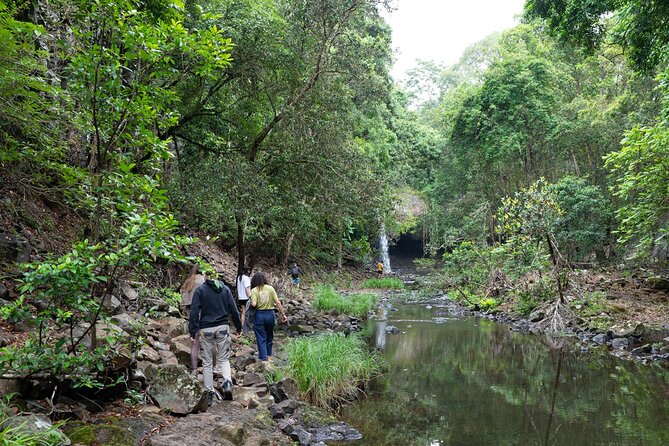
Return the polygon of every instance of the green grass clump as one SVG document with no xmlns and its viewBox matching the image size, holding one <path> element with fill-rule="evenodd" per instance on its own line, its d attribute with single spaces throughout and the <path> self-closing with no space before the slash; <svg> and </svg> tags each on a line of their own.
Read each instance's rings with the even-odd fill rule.
<svg viewBox="0 0 669 446">
<path fill-rule="evenodd" d="M 403 281 L 397 278 L 391 277 L 384 278 L 368 279 L 362 283 L 363 288 L 386 289 L 403 289 L 404 285 Z"/>
<path fill-rule="evenodd" d="M 358 335 L 345 336 L 341 334 L 331 333 L 309 338 L 293 338 L 287 346 L 288 360 L 287 375 L 296 381 L 301 392 L 309 403 L 326 408 L 334 408 L 343 401 L 348 401 L 357 397 L 359 385 L 379 375 L 382 369 L 382 359 L 374 352 L 370 352 L 364 339 Z"/>
<path fill-rule="evenodd" d="M 377 299 L 377 295 L 368 293 L 355 294 L 347 296 L 342 295 L 335 290 L 331 285 L 324 285 L 316 288 L 315 294 L 315 298 L 313 303 L 314 307 L 322 311 L 328 311 L 333 310 L 340 314 L 347 314 L 361 317 L 366 315 L 375 306 Z"/>
<path fill-rule="evenodd" d="M 28 420 L 21 422 L 10 422 L 11 414 L 8 406 L 9 398 L 5 397 L 0 403 L 0 446 L 54 446 L 62 444 L 67 439 L 65 435 L 57 429 L 63 424 L 58 422 L 57 424 L 41 431 L 33 431 L 27 424 Z M 21 417 L 13 419 L 18 421 Z"/>
</svg>

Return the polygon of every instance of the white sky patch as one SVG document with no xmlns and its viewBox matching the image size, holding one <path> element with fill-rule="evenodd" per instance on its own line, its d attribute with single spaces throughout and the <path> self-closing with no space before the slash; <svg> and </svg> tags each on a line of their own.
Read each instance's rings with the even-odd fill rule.
<svg viewBox="0 0 669 446">
<path fill-rule="evenodd" d="M 408 70 L 414 67 L 416 59 L 431 60 L 448 66 L 456 63 L 466 48 L 494 32 L 508 29 L 519 23 L 517 16 L 522 13 L 525 0 L 394 0 L 395 9 L 392 13 L 383 12 L 384 16 L 392 28 L 392 46 L 395 53 L 396 61 L 391 73 L 396 80 L 404 79 Z"/>
</svg>

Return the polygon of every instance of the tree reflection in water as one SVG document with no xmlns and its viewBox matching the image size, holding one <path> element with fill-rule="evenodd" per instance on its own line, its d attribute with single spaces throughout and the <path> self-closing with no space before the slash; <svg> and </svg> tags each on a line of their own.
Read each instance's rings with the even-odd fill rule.
<svg viewBox="0 0 669 446">
<path fill-rule="evenodd" d="M 414 305 L 402 307 L 400 312 L 389 312 L 387 324 L 397 326 L 403 334 L 385 336 L 385 329 L 373 332 L 374 346 L 382 345 L 382 355 L 389 361 L 391 369 L 372 389 L 367 399 L 345 408 L 342 415 L 366 436 L 358 445 L 524 445 L 636 445 L 651 446 L 669 444 L 669 430 L 665 427 L 669 416 L 669 401 L 663 390 L 669 388 L 668 370 L 657 365 L 640 365 L 604 354 L 579 355 L 565 348 L 552 350 L 539 338 L 511 332 L 509 327 L 482 319 L 450 318 L 443 323 L 434 323 L 434 310 Z"/>
</svg>

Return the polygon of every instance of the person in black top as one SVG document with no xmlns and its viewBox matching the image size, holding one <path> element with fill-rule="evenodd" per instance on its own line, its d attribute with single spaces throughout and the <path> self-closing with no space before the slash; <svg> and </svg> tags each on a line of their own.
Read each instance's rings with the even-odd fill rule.
<svg viewBox="0 0 669 446">
<path fill-rule="evenodd" d="M 221 370 L 224 380 L 223 391 L 225 399 L 232 399 L 232 391 L 231 370 L 229 361 L 230 345 L 229 316 L 231 317 L 238 334 L 241 333 L 242 326 L 239 314 L 230 290 L 227 286 L 217 280 L 206 279 L 204 283 L 196 289 L 192 299 L 189 318 L 189 332 L 192 340 L 196 336 L 200 336 L 201 356 L 203 363 L 204 386 L 209 392 L 209 402 L 212 403 L 214 394 L 212 360 L 212 348 L 216 349 L 217 370 Z"/>
</svg>

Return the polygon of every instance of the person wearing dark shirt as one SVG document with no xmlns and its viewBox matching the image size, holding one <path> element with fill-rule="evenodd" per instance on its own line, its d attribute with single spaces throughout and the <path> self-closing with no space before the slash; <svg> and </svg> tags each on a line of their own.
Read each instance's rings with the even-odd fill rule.
<svg viewBox="0 0 669 446">
<path fill-rule="evenodd" d="M 212 403 L 214 394 L 212 360 L 212 348 L 216 348 L 216 369 L 221 370 L 224 379 L 223 392 L 224 399 L 232 399 L 232 388 L 231 371 L 229 359 L 230 351 L 230 340 L 229 317 L 231 317 L 238 334 L 241 333 L 242 326 L 239 313 L 229 288 L 217 280 L 206 279 L 194 292 L 191 305 L 189 319 L 189 332 L 192 340 L 199 335 L 203 365 L 204 386 L 209 391 L 209 402 Z"/>
</svg>

